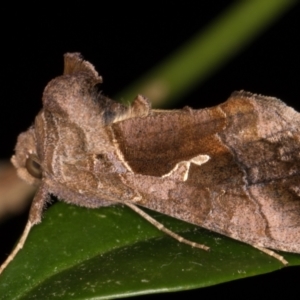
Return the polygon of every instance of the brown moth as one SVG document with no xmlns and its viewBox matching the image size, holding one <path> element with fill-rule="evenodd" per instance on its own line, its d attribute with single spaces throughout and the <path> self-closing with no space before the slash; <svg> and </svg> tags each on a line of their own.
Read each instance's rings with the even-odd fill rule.
<svg viewBox="0 0 300 300">
<path fill-rule="evenodd" d="M 141 210 L 140 206 L 189 222 L 249 244 L 275 257 L 285 264 L 286 260 L 269 249 L 300 253 L 300 114 L 276 98 L 261 96 L 242 91 L 233 93 L 225 103 L 211 108 L 196 110 L 187 107 L 181 110 L 152 110 L 147 98 L 138 96 L 129 108 L 102 95 L 98 90 L 102 79 L 89 62 L 83 60 L 78 53 L 67 53 L 65 57 L 64 74 L 51 81 L 45 89 L 43 96 L 43 108 L 36 117 L 33 126 L 19 136 L 12 162 L 21 178 L 31 184 L 39 185 L 32 204 L 27 225 L 17 246 L 1 267 L 0 273 L 23 246 L 31 227 L 41 221 L 42 211 L 51 194 L 69 203 L 90 208 L 96 208 L 120 203 L 128 206 L 160 229 L 182 242 L 207 250 L 206 246 L 187 241 L 164 227 Z"/>
</svg>

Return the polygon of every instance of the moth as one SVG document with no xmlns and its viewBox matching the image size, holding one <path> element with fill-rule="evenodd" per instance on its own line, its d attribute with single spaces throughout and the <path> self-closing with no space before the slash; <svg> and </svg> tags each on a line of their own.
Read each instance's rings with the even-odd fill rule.
<svg viewBox="0 0 300 300">
<path fill-rule="evenodd" d="M 90 208 L 121 204 L 128 206 L 160 229 L 182 242 L 207 250 L 207 246 L 194 243 L 184 239 L 163 226 L 144 212 L 140 207 L 145 207 L 205 228 L 251 245 L 280 260 L 284 264 L 288 263 L 284 258 L 269 249 L 300 253 L 300 114 L 277 99 L 242 91 L 233 93 L 226 102 L 215 107 L 197 110 L 186 107 L 180 110 L 153 110 L 148 100 L 140 95 L 127 107 L 104 96 L 99 90 L 102 79 L 91 64 L 83 59 L 79 53 L 67 53 L 64 57 L 64 74 L 52 80 L 46 87 L 43 94 L 43 108 L 36 117 L 33 126 L 19 135 L 12 161 L 20 177 L 30 184 L 37 185 L 38 189 L 32 203 L 27 224 L 19 243 L 1 267 L 1 273 L 23 246 L 32 226 L 41 222 L 43 208 L 53 195 L 69 203 Z"/>
</svg>

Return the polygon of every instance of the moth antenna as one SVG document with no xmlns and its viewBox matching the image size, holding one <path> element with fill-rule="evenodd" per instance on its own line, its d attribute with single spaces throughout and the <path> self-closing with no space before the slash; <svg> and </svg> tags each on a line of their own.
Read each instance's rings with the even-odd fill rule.
<svg viewBox="0 0 300 300">
<path fill-rule="evenodd" d="M 3 271 L 7 266 L 14 258 L 17 254 L 23 247 L 30 231 L 33 225 L 31 221 L 29 219 L 28 221 L 23 232 L 21 237 L 18 243 L 14 249 L 3 263 L 0 267 L 0 275 Z"/>
<path fill-rule="evenodd" d="M 98 83 L 102 83 L 102 78 L 95 69 L 93 65 L 87 61 L 84 60 L 80 53 L 67 53 L 65 54 L 64 55 L 64 68 L 63 75 L 71 75 L 82 72 L 88 73 L 90 75 L 95 78 Z"/>
<path fill-rule="evenodd" d="M 196 243 L 186 239 L 172 231 L 167 228 L 162 224 L 153 218 L 135 205 L 127 201 L 123 203 L 133 210 L 145 219 L 150 223 L 163 232 L 180 242 L 191 246 L 197 248 L 208 251 L 210 248 L 204 245 Z"/>
<path fill-rule="evenodd" d="M 283 256 L 280 255 L 269 249 L 254 245 L 250 245 L 257 249 L 272 257 L 273 257 L 280 261 L 282 264 L 287 265 L 288 265 L 288 261 L 285 260 Z"/>
</svg>

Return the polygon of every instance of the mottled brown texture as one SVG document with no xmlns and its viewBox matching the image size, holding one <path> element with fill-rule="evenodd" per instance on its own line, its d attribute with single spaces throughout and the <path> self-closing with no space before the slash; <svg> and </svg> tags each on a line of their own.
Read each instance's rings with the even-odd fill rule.
<svg viewBox="0 0 300 300">
<path fill-rule="evenodd" d="M 149 101 L 139 95 L 129 108 L 102 95 L 97 89 L 102 80 L 91 64 L 83 60 L 78 53 L 65 54 L 65 66 L 64 75 L 56 78 L 46 86 L 43 97 L 43 108 L 27 132 L 20 134 L 12 161 L 20 176 L 30 184 L 39 184 L 39 189 L 33 201 L 26 233 L 28 234 L 31 226 L 41 221 L 42 208 L 51 194 L 69 203 L 92 208 L 123 203 L 137 211 L 136 204 L 206 228 L 257 247 L 300 253 L 300 114 L 277 99 L 244 92 L 235 92 L 225 103 L 208 109 L 196 110 L 189 108 L 168 111 L 152 110 Z"/>
</svg>

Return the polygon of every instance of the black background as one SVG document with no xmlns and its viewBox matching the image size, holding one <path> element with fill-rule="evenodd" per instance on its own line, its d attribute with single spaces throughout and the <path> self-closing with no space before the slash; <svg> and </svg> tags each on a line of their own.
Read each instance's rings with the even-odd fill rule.
<svg viewBox="0 0 300 300">
<path fill-rule="evenodd" d="M 185 4 L 170 7 L 154 6 L 152 2 L 120 7 L 117 2 L 110 1 L 110 8 L 106 2 L 100 2 L 94 7 L 82 2 L 71 3 L 68 8 L 59 6 L 53 7 L 44 3 L 40 8 L 38 3 L 31 7 L 12 7 L 2 13 L 8 16 L 5 22 L 2 18 L 1 34 L 2 54 L 1 73 L 0 130 L 1 137 L 0 158 L 9 158 L 13 151 L 17 135 L 30 126 L 41 107 L 41 97 L 43 89 L 49 80 L 62 73 L 63 65 L 62 53 L 78 51 L 82 53 L 86 59 L 93 63 L 104 79 L 103 90 L 106 95 L 113 96 L 119 92 L 153 66 L 158 63 L 207 25 L 235 1 L 199 1 L 195 7 Z M 300 38 L 299 34 L 300 22 L 300 5 L 297 4 L 246 48 L 203 83 L 190 92 L 177 107 L 188 105 L 198 108 L 215 105 L 225 101 L 232 91 L 242 89 L 279 98 L 299 111 L 300 107 L 299 71 Z M 250 296 L 277 295 L 285 295 L 285 300 L 298 288 L 300 268 L 290 268 L 274 273 L 232 282 L 209 288 L 186 292 L 181 295 L 216 296 L 222 293 L 227 296 L 241 296 L 245 293 Z M 4 259 L 4 252 L 9 250 L 2 248 L 6 238 L 16 239 L 26 219 L 24 215 L 1 226 L 1 258 Z M 16 224 L 21 225 L 14 230 Z M 154 296 L 144 296 L 149 299 Z"/>
</svg>

